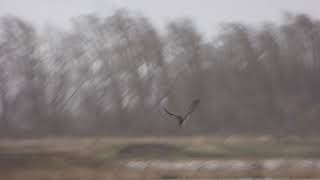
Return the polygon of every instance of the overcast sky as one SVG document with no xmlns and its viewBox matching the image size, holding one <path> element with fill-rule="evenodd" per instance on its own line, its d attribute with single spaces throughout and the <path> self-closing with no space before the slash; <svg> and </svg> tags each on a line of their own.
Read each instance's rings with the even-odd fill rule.
<svg viewBox="0 0 320 180">
<path fill-rule="evenodd" d="M 302 13 L 306 13 L 311 15 L 320 19 L 320 0 L 0 0 L 0 16 L 4 14 L 12 14 L 20 16 L 39 26 L 47 24 L 51 24 L 62 27 L 68 27 L 68 23 L 71 18 L 82 14 L 93 13 L 97 13 L 103 15 L 111 14 L 117 8 L 125 7 L 134 11 L 138 11 L 151 19 L 153 23 L 160 27 L 169 20 L 181 17 L 188 17 L 194 20 L 201 31 L 208 33 L 215 31 L 218 24 L 222 22 L 238 21 L 250 24 L 260 23 L 266 21 L 274 21 L 279 22 L 281 19 L 281 12 L 286 11 Z"/>
</svg>

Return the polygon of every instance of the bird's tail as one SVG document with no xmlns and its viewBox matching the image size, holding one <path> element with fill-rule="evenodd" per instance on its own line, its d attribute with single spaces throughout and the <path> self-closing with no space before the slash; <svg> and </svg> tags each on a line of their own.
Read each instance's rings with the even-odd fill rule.
<svg viewBox="0 0 320 180">
<path fill-rule="evenodd" d="M 181 128 L 183 127 L 183 120 L 179 120 L 178 123 L 178 127 Z"/>
</svg>

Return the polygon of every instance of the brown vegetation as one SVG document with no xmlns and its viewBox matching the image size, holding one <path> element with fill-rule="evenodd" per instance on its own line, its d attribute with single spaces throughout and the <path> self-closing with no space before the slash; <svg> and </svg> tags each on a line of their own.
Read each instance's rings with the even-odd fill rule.
<svg viewBox="0 0 320 180">
<path fill-rule="evenodd" d="M 61 180 L 74 179 L 143 179 L 194 178 L 226 178 L 249 177 L 283 177 L 320 178 L 320 164 L 320 141 L 316 138 L 311 138 L 307 140 L 295 138 L 288 138 L 278 139 L 271 137 L 262 137 L 238 136 L 236 141 L 231 142 L 229 137 L 203 137 L 199 137 L 119 138 L 101 138 L 96 142 L 95 138 L 81 138 L 50 139 L 0 140 L 0 177 L 10 180 L 21 179 L 45 179 L 52 180 L 57 179 Z M 144 166 L 128 166 L 128 163 L 134 164 L 134 162 L 141 162 Z M 192 162 L 196 167 L 191 167 Z"/>
</svg>

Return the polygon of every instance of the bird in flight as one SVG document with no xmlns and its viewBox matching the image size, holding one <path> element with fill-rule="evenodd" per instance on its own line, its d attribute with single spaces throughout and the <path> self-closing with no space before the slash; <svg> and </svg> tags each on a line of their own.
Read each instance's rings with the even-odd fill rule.
<svg viewBox="0 0 320 180">
<path fill-rule="evenodd" d="M 178 122 L 179 127 L 182 127 L 182 125 L 186 119 L 190 117 L 190 116 L 195 110 L 198 106 L 200 102 L 200 100 L 198 99 L 194 99 L 196 100 L 193 100 L 187 112 L 184 116 L 175 114 L 168 111 L 166 107 L 164 107 L 164 111 L 169 115 L 175 117 Z"/>
</svg>

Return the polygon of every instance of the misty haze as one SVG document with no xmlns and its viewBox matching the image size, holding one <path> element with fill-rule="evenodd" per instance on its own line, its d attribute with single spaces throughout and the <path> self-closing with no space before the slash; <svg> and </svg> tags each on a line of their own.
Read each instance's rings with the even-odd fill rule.
<svg viewBox="0 0 320 180">
<path fill-rule="evenodd" d="M 36 1 L 25 5 L 26 10 L 14 2 L 4 1 L 1 10 L 7 13 L 0 13 L 0 179 L 63 179 L 106 179 L 110 180 L 127 179 L 271 178 L 320 178 L 320 14 L 308 5 L 304 6 L 296 1 L 285 1 L 278 7 L 261 7 L 268 3 L 261 0 L 261 6 L 255 2 L 245 1 L 237 6 L 232 6 L 234 13 L 228 7 L 231 2 L 219 5 L 229 11 L 225 15 L 217 2 L 209 16 L 209 8 L 192 3 L 175 2 L 165 11 L 166 5 L 141 1 L 112 3 L 95 0 L 91 3 L 69 1 L 63 9 L 60 3 L 39 3 L 39 7 L 46 8 L 37 14 Z M 246 8 L 251 5 L 256 9 L 257 17 Z M 152 13 L 151 8 L 157 9 Z"/>
</svg>

